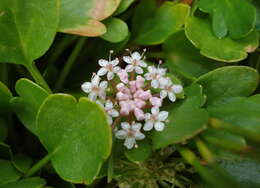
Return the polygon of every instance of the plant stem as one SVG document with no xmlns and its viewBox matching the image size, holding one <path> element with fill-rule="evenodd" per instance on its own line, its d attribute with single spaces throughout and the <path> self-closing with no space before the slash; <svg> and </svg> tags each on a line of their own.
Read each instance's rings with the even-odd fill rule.
<svg viewBox="0 0 260 188">
<path fill-rule="evenodd" d="M 52 153 L 50 153 L 43 158 L 30 168 L 25 175 L 25 177 L 27 177 L 31 176 L 37 172 L 39 170 L 45 165 L 49 162 L 54 153 L 53 151 Z"/>
<path fill-rule="evenodd" d="M 211 152 L 203 141 L 198 138 L 196 138 L 195 141 L 197 147 L 200 153 L 207 163 L 213 163 L 215 162 L 213 154 Z"/>
<path fill-rule="evenodd" d="M 67 61 L 65 64 L 65 65 L 55 86 L 55 91 L 57 91 L 61 89 L 63 85 L 65 80 L 69 73 L 72 67 L 75 62 L 75 61 L 78 56 L 78 55 L 80 52 L 86 40 L 86 38 L 80 38 L 72 52 Z"/>
<path fill-rule="evenodd" d="M 25 66 L 27 69 L 29 71 L 36 82 L 38 84 L 43 87 L 43 88 L 47 90 L 47 92 L 52 93 L 51 89 L 50 88 L 39 71 L 35 65 L 35 62 L 31 62 L 33 63 L 26 64 Z"/>
</svg>

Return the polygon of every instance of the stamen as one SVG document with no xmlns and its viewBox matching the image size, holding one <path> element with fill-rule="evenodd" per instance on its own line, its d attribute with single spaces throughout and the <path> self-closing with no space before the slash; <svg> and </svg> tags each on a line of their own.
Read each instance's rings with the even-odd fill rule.
<svg viewBox="0 0 260 188">
<path fill-rule="evenodd" d="M 132 55 L 132 53 L 130 49 L 126 49 L 124 50 L 130 53 L 130 55 Z"/>
<path fill-rule="evenodd" d="M 141 56 L 143 58 L 145 58 L 144 55 L 147 50 L 148 49 L 144 48 L 142 53 Z"/>
<path fill-rule="evenodd" d="M 109 52 L 109 61 L 111 61 L 111 57 L 114 52 L 115 51 L 111 50 Z"/>
</svg>

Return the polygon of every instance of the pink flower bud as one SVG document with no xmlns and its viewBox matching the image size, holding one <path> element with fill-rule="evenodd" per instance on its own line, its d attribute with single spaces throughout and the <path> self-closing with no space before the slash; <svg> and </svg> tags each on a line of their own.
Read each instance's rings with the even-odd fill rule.
<svg viewBox="0 0 260 188">
<path fill-rule="evenodd" d="M 128 75 L 126 71 L 127 70 L 121 69 L 118 73 L 118 75 L 120 79 L 123 83 L 128 83 Z"/>
<path fill-rule="evenodd" d="M 144 84 L 145 80 L 142 76 L 137 76 L 136 79 L 136 87 L 138 88 L 142 88 Z"/>
<path fill-rule="evenodd" d="M 128 95 L 121 92 L 119 92 L 116 94 L 116 98 L 119 100 L 128 100 L 129 98 L 129 96 Z"/>
<path fill-rule="evenodd" d="M 145 115 L 143 111 L 141 109 L 137 108 L 134 109 L 134 113 L 135 115 L 137 120 L 140 121 L 145 119 Z"/>
<path fill-rule="evenodd" d="M 139 98 L 143 100 L 147 100 L 152 97 L 151 92 L 150 90 L 146 90 L 148 91 L 144 91 L 140 93 Z"/>
<path fill-rule="evenodd" d="M 130 81 L 129 84 L 130 90 L 133 94 L 136 90 L 136 81 Z"/>
<path fill-rule="evenodd" d="M 160 107 L 162 104 L 162 99 L 157 97 L 151 97 L 149 100 L 152 105 L 156 107 Z"/>
<path fill-rule="evenodd" d="M 137 108 L 141 108 L 145 106 L 146 105 L 145 101 L 144 101 L 140 99 L 134 99 L 134 103 Z"/>
</svg>

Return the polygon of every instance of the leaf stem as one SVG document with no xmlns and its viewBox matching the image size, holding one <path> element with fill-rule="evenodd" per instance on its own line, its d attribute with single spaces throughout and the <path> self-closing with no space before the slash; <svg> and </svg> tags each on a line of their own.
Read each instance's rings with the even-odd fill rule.
<svg viewBox="0 0 260 188">
<path fill-rule="evenodd" d="M 75 61 L 78 56 L 78 55 L 80 52 L 86 40 L 86 38 L 80 38 L 77 43 L 71 54 L 68 59 L 62 71 L 61 72 L 60 76 L 55 86 L 55 91 L 57 91 L 61 89 L 65 81 L 65 80 L 69 73 L 72 67 L 75 62 Z"/>
<path fill-rule="evenodd" d="M 47 92 L 52 93 L 51 89 L 50 88 L 39 71 L 35 65 L 35 62 L 31 62 L 33 63 L 29 63 L 25 65 L 25 66 L 32 76 L 36 82 L 38 84 L 47 90 Z"/>
<path fill-rule="evenodd" d="M 34 165 L 26 172 L 25 177 L 27 177 L 31 176 L 37 172 L 38 171 L 49 162 L 51 158 L 55 152 L 51 152 L 53 153 L 50 153 L 43 158 Z"/>
</svg>

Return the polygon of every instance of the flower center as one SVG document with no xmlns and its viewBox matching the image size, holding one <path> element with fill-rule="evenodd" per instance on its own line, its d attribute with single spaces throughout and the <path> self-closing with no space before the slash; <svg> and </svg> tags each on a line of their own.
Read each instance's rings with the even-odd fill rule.
<svg viewBox="0 0 260 188">
<path fill-rule="evenodd" d="M 132 65 L 134 66 L 138 66 L 139 63 L 140 62 L 134 59 Z"/>
<path fill-rule="evenodd" d="M 92 86 L 92 91 L 96 93 L 99 93 L 100 89 L 100 88 L 96 86 Z"/>
<path fill-rule="evenodd" d="M 109 72 L 113 72 L 113 65 L 112 64 L 108 64 L 106 67 Z"/>
</svg>

